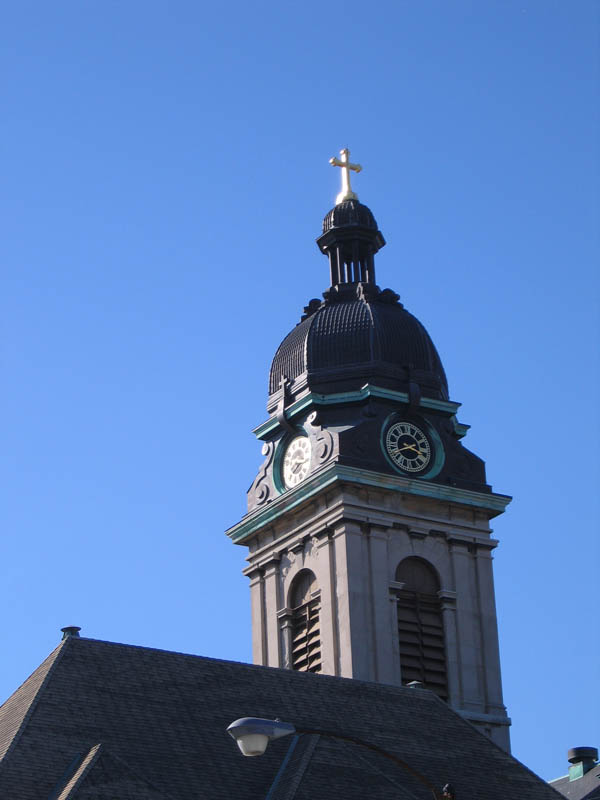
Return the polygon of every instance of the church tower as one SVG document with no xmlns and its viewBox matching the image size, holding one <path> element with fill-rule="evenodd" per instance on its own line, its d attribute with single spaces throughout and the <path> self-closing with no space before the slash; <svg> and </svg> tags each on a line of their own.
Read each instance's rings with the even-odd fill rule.
<svg viewBox="0 0 600 800">
<path fill-rule="evenodd" d="M 380 289 L 375 279 L 375 255 L 386 243 L 369 208 L 359 202 L 350 185 L 350 170 L 359 171 L 346 150 L 330 162 L 342 169 L 342 190 L 333 209 L 325 217 L 317 245 L 329 261 L 330 285 L 321 299 L 310 300 L 300 320 L 279 346 L 270 368 L 268 419 L 255 430 L 265 458 L 248 493 L 248 514 L 227 532 L 234 543 L 248 546 L 254 663 L 392 684 L 422 683 L 508 751 L 510 722 L 503 705 L 492 567 L 493 540 L 489 520 L 503 512 L 511 498 L 493 492 L 486 482 L 484 462 L 461 444 L 469 428 L 456 420 L 459 404 L 449 399 L 446 376 L 436 348 L 422 324 L 406 310 L 393 289 Z"/>
</svg>

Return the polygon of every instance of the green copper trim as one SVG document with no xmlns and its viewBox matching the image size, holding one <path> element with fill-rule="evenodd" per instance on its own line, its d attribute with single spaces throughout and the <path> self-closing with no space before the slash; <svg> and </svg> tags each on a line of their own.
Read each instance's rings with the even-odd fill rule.
<svg viewBox="0 0 600 800">
<path fill-rule="evenodd" d="M 452 417 L 452 422 L 454 427 L 454 431 L 458 438 L 463 438 L 467 433 L 471 426 L 467 424 L 461 423 L 457 420 L 456 416 Z"/>
<path fill-rule="evenodd" d="M 292 509 L 338 479 L 335 473 L 335 464 L 327 469 L 309 478 L 301 485 L 280 495 L 274 501 L 260 509 L 252 512 L 239 523 L 226 531 L 226 535 L 230 537 L 234 543 L 240 543 L 257 530 L 263 527 L 284 513 Z"/>
<path fill-rule="evenodd" d="M 409 404 L 409 394 L 367 384 L 360 389 L 355 391 L 329 394 L 310 393 L 296 401 L 285 409 L 285 415 L 288 420 L 292 420 L 295 416 L 313 406 L 324 406 L 364 401 L 370 397 L 376 397 L 404 404 Z M 450 414 L 454 416 L 461 404 L 449 401 L 438 400 L 424 397 L 420 402 L 420 408 L 435 410 Z M 271 433 L 279 428 L 279 423 L 275 417 L 271 417 L 253 430 L 258 439 L 265 439 Z"/>
<path fill-rule="evenodd" d="M 446 502 L 474 507 L 493 512 L 490 516 L 496 516 L 504 511 L 512 498 L 501 494 L 477 492 L 404 477 L 373 472 L 334 463 L 320 470 L 295 489 L 287 491 L 272 502 L 250 513 L 236 525 L 225 532 L 236 543 L 242 543 L 254 533 L 333 483 L 340 482 L 348 482 L 401 492 L 405 494 L 427 497 Z"/>
</svg>

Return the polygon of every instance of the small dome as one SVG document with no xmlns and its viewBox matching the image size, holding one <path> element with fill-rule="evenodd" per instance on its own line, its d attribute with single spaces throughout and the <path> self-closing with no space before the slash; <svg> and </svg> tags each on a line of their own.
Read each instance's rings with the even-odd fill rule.
<svg viewBox="0 0 600 800">
<path fill-rule="evenodd" d="M 347 200 L 333 207 L 325 216 L 323 222 L 323 233 L 326 233 L 333 228 L 352 226 L 360 226 L 377 231 L 378 227 L 374 217 L 370 209 L 356 200 Z"/>
<path fill-rule="evenodd" d="M 333 295 L 320 304 L 314 300 L 307 308 L 310 315 L 295 327 L 279 346 L 271 366 L 269 391 L 271 395 L 280 388 L 282 377 L 289 380 L 292 397 L 309 390 L 324 393 L 347 391 L 359 388 L 368 382 L 399 391 L 408 391 L 409 381 L 418 384 L 423 396 L 440 399 L 448 399 L 448 387 L 444 370 L 436 349 L 424 326 L 398 302 L 398 296 L 390 290 L 381 291 L 374 286 L 367 293 L 364 286 L 353 284 L 351 297 L 346 292 L 339 296 Z"/>
</svg>

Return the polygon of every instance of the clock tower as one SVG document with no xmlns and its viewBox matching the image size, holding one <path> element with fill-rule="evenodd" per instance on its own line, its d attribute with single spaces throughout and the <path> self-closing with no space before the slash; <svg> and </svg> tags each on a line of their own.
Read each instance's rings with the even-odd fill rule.
<svg viewBox="0 0 600 800">
<path fill-rule="evenodd" d="M 329 261 L 330 285 L 321 299 L 310 300 L 299 321 L 281 343 L 271 364 L 267 420 L 255 429 L 265 458 L 248 493 L 248 514 L 227 532 L 233 542 L 248 547 L 254 663 L 392 684 L 419 684 L 430 690 L 508 751 L 510 722 L 503 705 L 491 555 L 496 544 L 489 521 L 503 512 L 511 498 L 493 492 L 486 482 L 484 462 L 461 443 L 469 428 L 457 420 L 458 403 L 450 400 L 446 376 L 438 352 L 423 325 L 404 307 L 395 291 L 378 287 L 375 276 L 375 255 L 386 243 L 369 208 L 359 202 L 350 185 L 350 170 L 361 171 L 345 150 L 329 163 L 342 168 L 342 190 L 333 209 L 325 217 L 317 245 Z"/>
</svg>

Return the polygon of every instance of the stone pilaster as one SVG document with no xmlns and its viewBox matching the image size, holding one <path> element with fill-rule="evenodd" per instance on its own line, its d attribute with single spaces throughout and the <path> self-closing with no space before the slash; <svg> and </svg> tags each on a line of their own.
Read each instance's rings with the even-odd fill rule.
<svg viewBox="0 0 600 800">
<path fill-rule="evenodd" d="M 476 565 L 478 581 L 479 612 L 480 616 L 484 670 L 486 677 L 486 711 L 494 714 L 505 713 L 505 707 L 503 701 L 501 680 L 499 646 L 492 566 L 492 557 L 490 548 L 479 547 L 477 552 Z"/>
<path fill-rule="evenodd" d="M 264 602 L 266 621 L 267 666 L 277 667 L 281 665 L 279 624 L 277 613 L 280 607 L 280 558 L 278 554 L 274 554 L 272 558 L 264 566 Z"/>
<path fill-rule="evenodd" d="M 313 545 L 312 554 L 317 563 L 316 573 L 321 591 L 321 616 L 320 620 L 321 632 L 321 646 L 323 670 L 326 674 L 340 675 L 339 660 L 338 608 L 336 594 L 336 581 L 335 548 L 330 529 L 325 529 L 313 538 L 312 545 Z"/>
<path fill-rule="evenodd" d="M 370 679 L 389 684 L 397 682 L 395 650 L 397 645 L 397 631 L 394 637 L 389 637 L 390 614 L 388 588 L 389 565 L 388 536 L 387 530 L 370 526 L 368 536 L 370 583 L 369 589 L 371 613 L 371 622 L 373 634 L 374 673 Z"/>
<path fill-rule="evenodd" d="M 267 665 L 266 627 L 266 622 L 264 598 L 264 577 L 262 569 L 256 568 L 247 573 L 250 580 L 252 635 L 253 663 L 260 665 Z"/>
<path fill-rule="evenodd" d="M 440 599 L 443 619 L 447 674 L 448 701 L 449 705 L 456 708 L 460 706 L 461 690 L 459 655 L 456 616 L 456 592 L 442 589 L 437 593 Z"/>
<path fill-rule="evenodd" d="M 485 707 L 481 677 L 480 636 L 478 622 L 478 612 L 477 591 L 475 582 L 474 559 L 470 552 L 470 543 L 453 537 L 449 543 L 457 595 L 456 612 L 456 624 L 458 647 L 458 660 L 462 677 L 460 707 L 466 710 L 483 712 Z"/>
<path fill-rule="evenodd" d="M 279 622 L 280 634 L 280 646 L 281 657 L 279 666 L 290 669 L 292 666 L 292 610 L 286 607 L 278 611 L 277 618 Z"/>
</svg>

